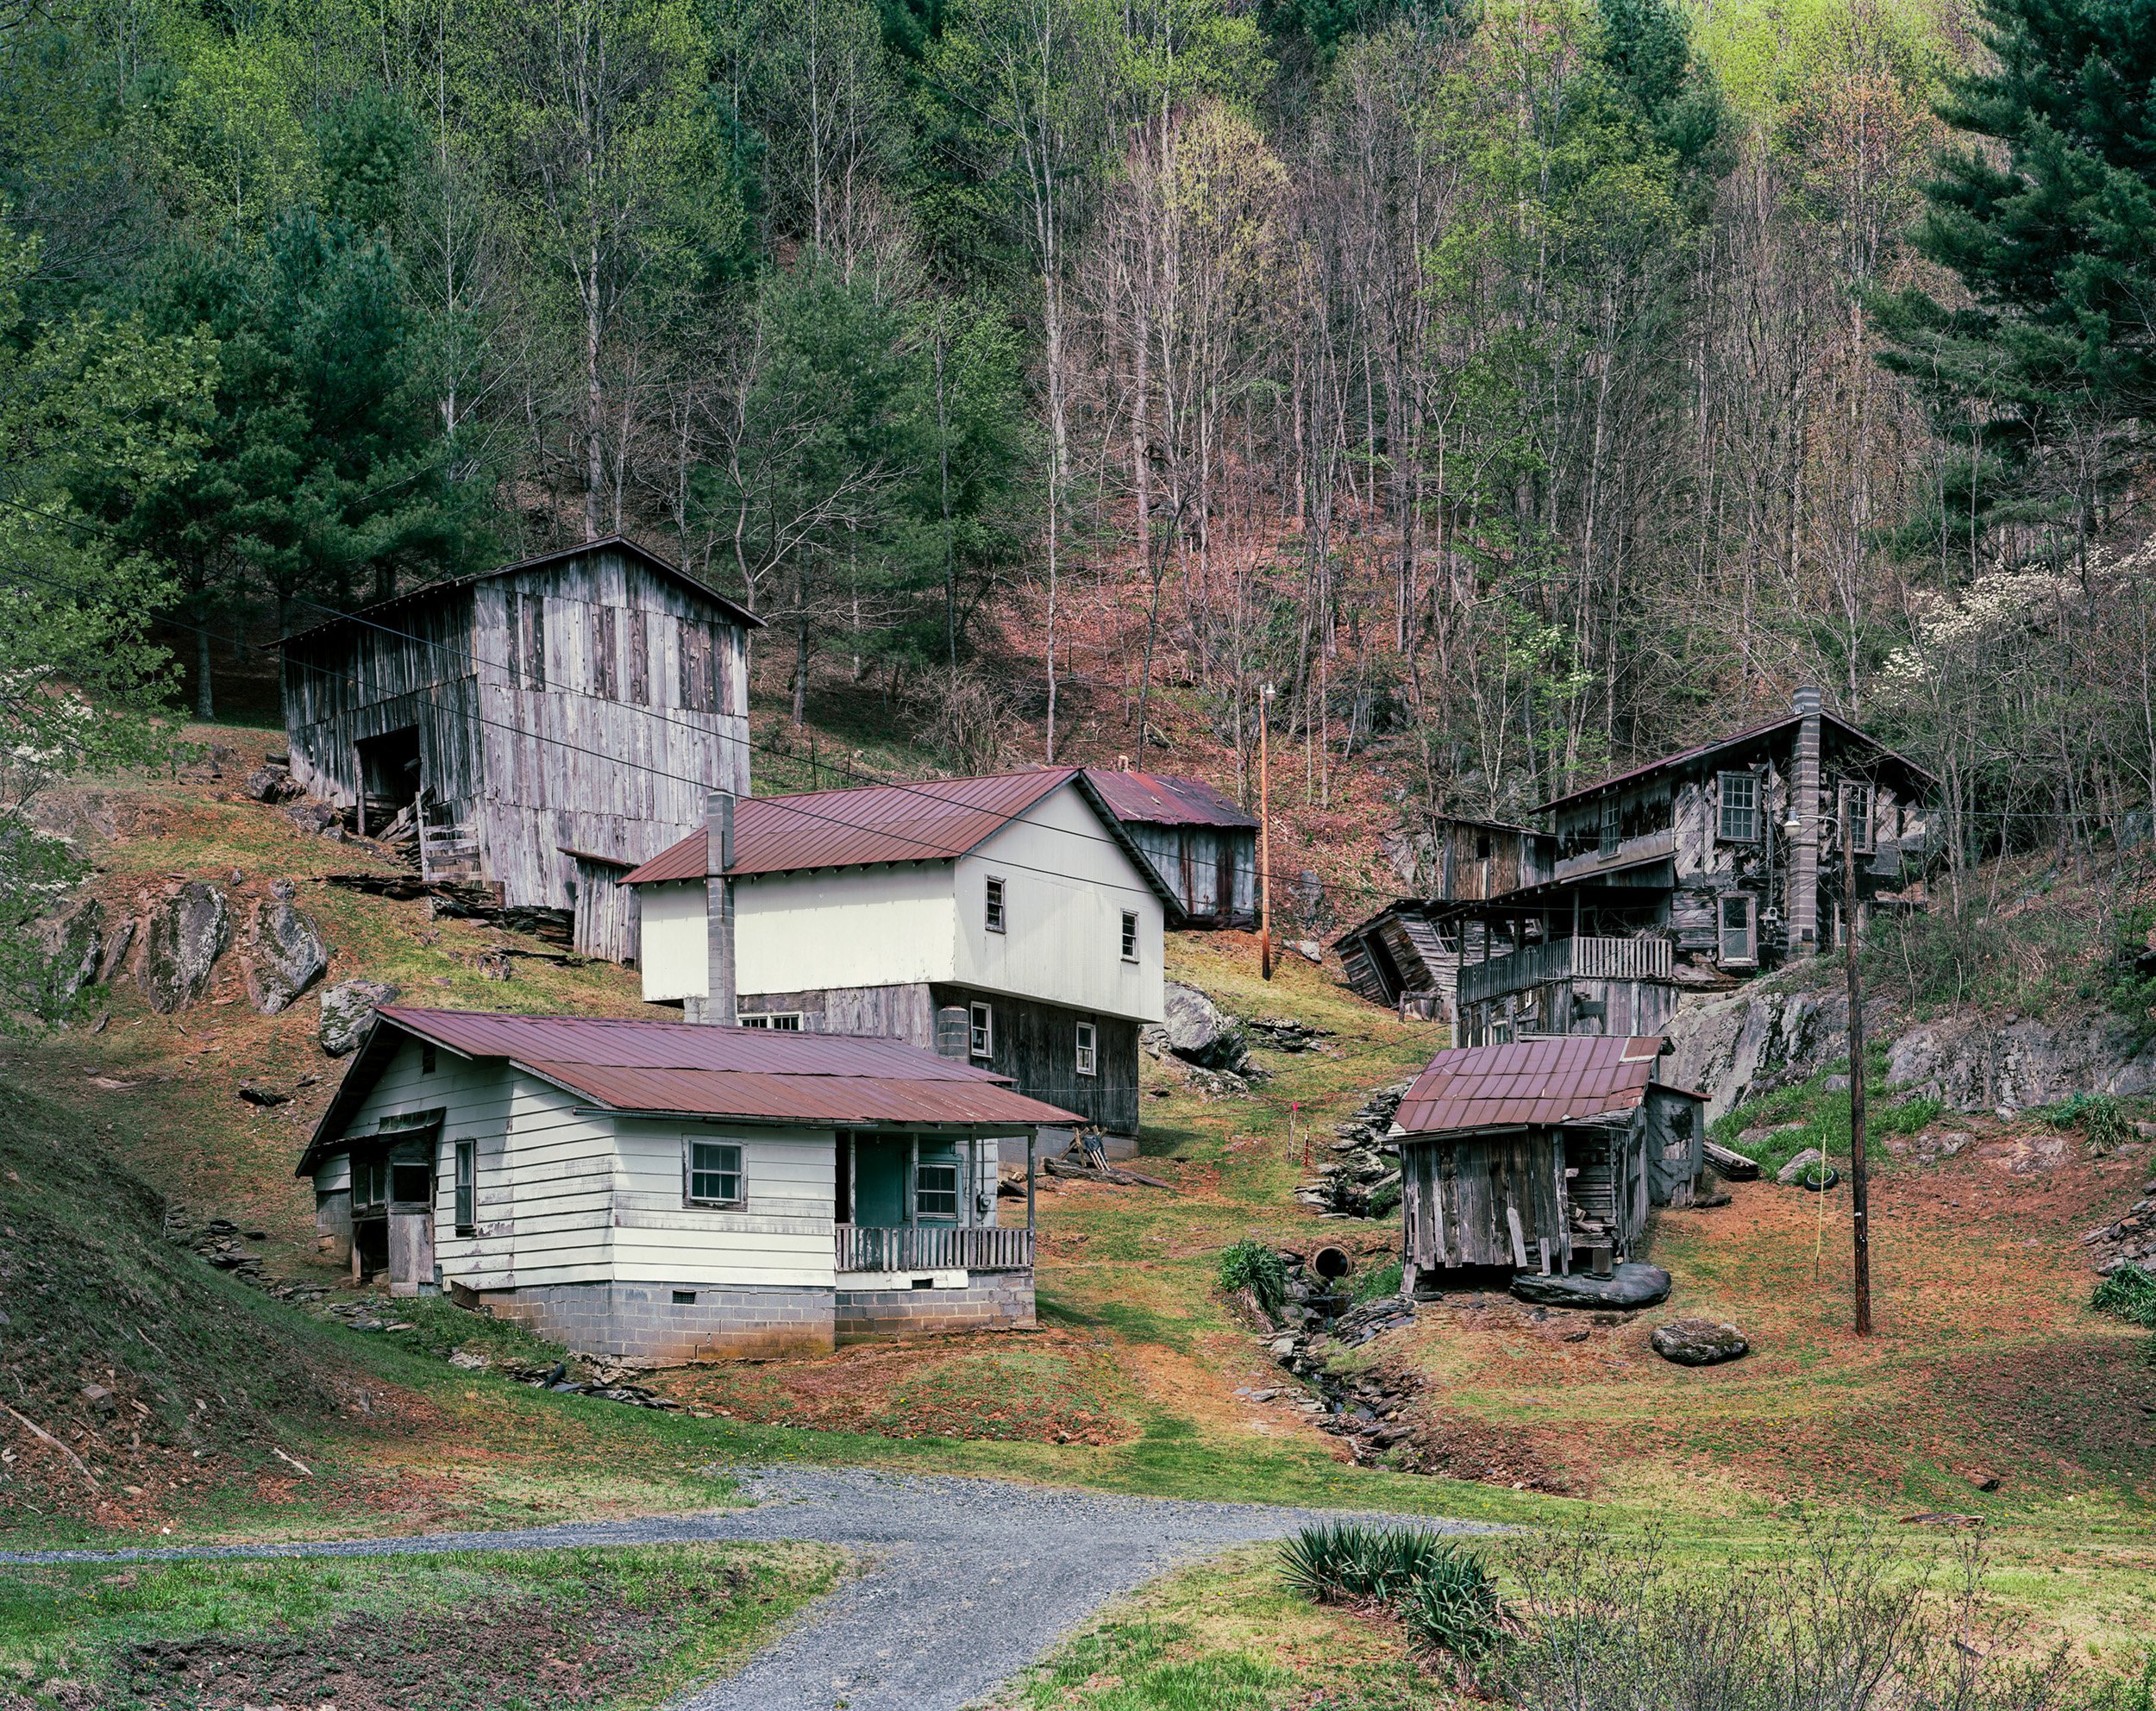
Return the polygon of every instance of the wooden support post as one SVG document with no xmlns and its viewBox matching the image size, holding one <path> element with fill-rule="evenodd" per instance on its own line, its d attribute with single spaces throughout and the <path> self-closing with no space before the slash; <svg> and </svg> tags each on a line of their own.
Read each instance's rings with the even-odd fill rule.
<svg viewBox="0 0 2156 1711">
<path fill-rule="evenodd" d="M 1029 1233 L 1036 1228 L 1036 1153 L 1037 1143 L 1037 1130 L 1029 1129 L 1027 1133 L 1026 1188 L 1026 1227 Z"/>
<path fill-rule="evenodd" d="M 1261 863 L 1263 888 L 1261 894 L 1261 976 L 1269 982 L 1273 977 L 1270 907 L 1272 868 L 1269 829 L 1269 708 L 1274 694 L 1273 685 L 1262 686 L 1259 697 L 1260 774 L 1259 778 Z"/>
<path fill-rule="evenodd" d="M 845 1175 L 847 1223 L 859 1224 L 857 1200 L 857 1138 L 854 1131 L 847 1131 L 845 1137 Z"/>
<path fill-rule="evenodd" d="M 918 1178 L 919 1158 L 919 1136 L 915 1134 L 909 1137 L 910 1149 L 906 1185 L 905 1223 L 910 1226 L 918 1224 Z"/>
<path fill-rule="evenodd" d="M 1508 1204 L 1506 1208 L 1506 1215 L 1509 1233 L 1511 1248 L 1516 1268 L 1526 1271 L 1528 1263 L 1526 1252 L 1522 1220 L 1516 1207 Z"/>
</svg>

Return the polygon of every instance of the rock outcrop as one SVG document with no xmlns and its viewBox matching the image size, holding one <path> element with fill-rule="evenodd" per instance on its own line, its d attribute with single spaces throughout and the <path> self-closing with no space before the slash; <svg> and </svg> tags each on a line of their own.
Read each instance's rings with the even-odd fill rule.
<svg viewBox="0 0 2156 1711">
<path fill-rule="evenodd" d="M 90 898 L 73 902 L 47 924 L 44 936 L 51 996 L 64 1006 L 85 987 L 97 983 L 102 977 L 107 947 L 104 910 L 97 898 Z"/>
<path fill-rule="evenodd" d="M 273 882 L 269 896 L 258 900 L 250 918 L 248 935 L 248 987 L 250 1001 L 264 1014 L 278 1014 L 320 980 L 328 970 L 329 952 L 313 921 L 293 905 L 294 888 L 289 880 Z"/>
<path fill-rule="evenodd" d="M 323 990 L 320 1000 L 321 1018 L 317 1037 L 323 1051 L 332 1057 L 345 1056 L 355 1049 L 367 1032 L 377 1007 L 392 1002 L 398 994 L 396 987 L 355 978 Z"/>
<path fill-rule="evenodd" d="M 1171 1055 L 1198 1068 L 1242 1075 L 1250 1070 L 1247 1038 L 1241 1025 L 1221 1011 L 1202 991 L 1180 982 L 1168 981 L 1164 990 L 1163 1019 L 1142 1030 L 1140 1043 L 1156 1056 Z"/>
<path fill-rule="evenodd" d="M 1753 987 L 1727 997 L 1687 996 L 1664 1031 L 1675 1050 L 1665 1068 L 1669 1081 L 1707 1094 L 1706 1120 L 1711 1123 L 1750 1097 L 1793 1081 L 1807 1079 L 1822 1063 L 1846 1053 L 1847 1006 L 1841 994 Z"/>
<path fill-rule="evenodd" d="M 207 988 L 216 962 L 230 943 L 230 918 L 224 892 L 202 881 L 189 881 L 160 898 L 147 912 L 135 968 L 135 979 L 152 1010 L 166 1014 L 195 1002 Z"/>
</svg>

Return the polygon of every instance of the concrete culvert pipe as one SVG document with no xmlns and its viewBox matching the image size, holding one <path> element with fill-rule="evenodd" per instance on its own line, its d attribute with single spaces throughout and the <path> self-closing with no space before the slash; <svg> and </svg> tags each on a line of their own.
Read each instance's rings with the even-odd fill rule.
<svg viewBox="0 0 2156 1711">
<path fill-rule="evenodd" d="M 1349 1254 L 1338 1246 L 1327 1245 L 1318 1250 L 1313 1260 L 1313 1268 L 1320 1277 L 1329 1282 L 1336 1281 L 1347 1275 L 1353 1267 Z"/>
</svg>

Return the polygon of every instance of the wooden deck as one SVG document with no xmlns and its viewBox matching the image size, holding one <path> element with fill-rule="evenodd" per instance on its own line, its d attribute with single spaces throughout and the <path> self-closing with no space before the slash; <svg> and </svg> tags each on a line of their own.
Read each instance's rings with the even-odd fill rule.
<svg viewBox="0 0 2156 1711">
<path fill-rule="evenodd" d="M 1667 938 L 1582 937 L 1526 945 L 1511 954 L 1481 962 L 1463 963 L 1458 971 L 1458 999 L 1463 1005 L 1488 1000 L 1556 981 L 1575 979 L 1645 981 L 1669 981 L 1673 968 L 1672 944 Z"/>
<path fill-rule="evenodd" d="M 865 1226 L 841 1223 L 835 1225 L 836 1269 L 840 1273 L 960 1269 L 986 1271 L 1030 1271 L 1034 1261 L 1032 1232 L 1022 1227 Z"/>
</svg>

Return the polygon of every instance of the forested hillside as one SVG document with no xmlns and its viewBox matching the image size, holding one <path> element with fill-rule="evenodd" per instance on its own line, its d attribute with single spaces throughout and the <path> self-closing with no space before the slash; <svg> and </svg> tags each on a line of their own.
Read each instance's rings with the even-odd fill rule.
<svg viewBox="0 0 2156 1711">
<path fill-rule="evenodd" d="M 17 0 L 0 19 L 0 241 L 8 705 L 22 791 L 57 771 L 147 752 L 140 714 L 177 702 L 206 718 L 280 630 L 422 581 L 585 536 L 630 532 L 763 614 L 759 696 L 799 726 L 827 691 L 874 698 L 924 767 L 1145 755 L 1250 788 L 1263 686 L 1288 807 L 1513 815 L 1618 761 L 1767 710 L 1806 680 L 1947 780 L 1958 852 L 2099 844 L 2148 805 L 2156 763 L 2151 599 L 2134 502 L 2152 366 L 2150 9 L 2025 0 Z"/>
</svg>

